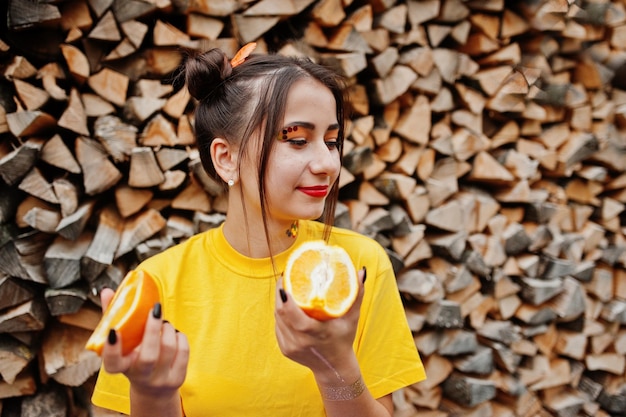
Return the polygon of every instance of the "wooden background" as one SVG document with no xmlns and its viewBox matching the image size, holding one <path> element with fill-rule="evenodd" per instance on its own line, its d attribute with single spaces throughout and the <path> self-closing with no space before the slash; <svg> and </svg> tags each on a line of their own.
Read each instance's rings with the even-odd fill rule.
<svg viewBox="0 0 626 417">
<path fill-rule="evenodd" d="M 7 14 L 0 35 L 0 413 L 6 416 L 110 416 L 87 405 L 100 358 L 82 348 L 99 317 L 97 290 L 115 285 L 139 261 L 222 221 L 226 198 L 202 172 L 193 138 L 193 102 L 174 76 L 182 58 L 180 46 L 197 49 L 222 47 L 231 57 L 244 42 L 258 41 L 258 50 L 309 56 L 335 68 L 349 78 L 352 106 L 337 223 L 376 238 L 388 250 L 395 267 L 408 318 L 430 378 L 395 395 L 397 416 L 622 416 L 626 415 L 626 0 L 77 0 L 65 1 L 7 0 L 1 6 Z"/>
</svg>

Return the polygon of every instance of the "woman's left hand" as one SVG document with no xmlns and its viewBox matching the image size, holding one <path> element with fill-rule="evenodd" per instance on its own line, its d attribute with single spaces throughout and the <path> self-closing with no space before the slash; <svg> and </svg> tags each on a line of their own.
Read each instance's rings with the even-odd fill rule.
<svg viewBox="0 0 626 417">
<path fill-rule="evenodd" d="M 310 368 L 317 377 L 336 381 L 342 374 L 341 369 L 349 365 L 352 369 L 356 361 L 353 346 L 364 293 L 363 282 L 365 272 L 362 268 L 358 273 L 359 289 L 357 297 L 353 305 L 344 316 L 326 321 L 320 321 L 310 317 L 304 313 L 291 298 L 290 294 L 285 292 L 287 299 L 283 302 L 281 298 L 282 278 L 278 283 L 277 287 L 275 317 L 276 321 L 276 334 L 279 346 L 283 354 L 294 361 Z"/>
</svg>

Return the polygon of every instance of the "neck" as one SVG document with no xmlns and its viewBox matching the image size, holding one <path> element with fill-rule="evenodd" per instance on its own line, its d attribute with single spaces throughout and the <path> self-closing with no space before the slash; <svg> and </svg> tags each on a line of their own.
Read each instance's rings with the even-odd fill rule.
<svg viewBox="0 0 626 417">
<path fill-rule="evenodd" d="M 238 216 L 231 216 L 229 212 L 224 223 L 224 233 L 225 237 L 231 246 L 240 253 L 248 257 L 255 258 L 265 258 L 282 252 L 290 247 L 295 241 L 295 237 L 290 237 L 286 231 L 292 230 L 292 223 L 286 222 L 281 222 L 268 220 L 267 228 L 267 235 L 263 223 L 262 219 L 252 219 L 248 218 L 247 222 Z M 268 247 L 268 239 L 272 247 Z M 269 233 L 269 240 L 267 237 Z"/>
</svg>

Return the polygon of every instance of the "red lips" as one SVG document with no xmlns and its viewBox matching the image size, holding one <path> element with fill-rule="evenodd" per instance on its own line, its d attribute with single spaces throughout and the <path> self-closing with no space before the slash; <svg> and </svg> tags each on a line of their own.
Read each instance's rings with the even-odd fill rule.
<svg viewBox="0 0 626 417">
<path fill-rule="evenodd" d="M 322 186 L 300 187 L 296 188 L 300 191 L 309 196 L 316 198 L 322 198 L 327 196 L 328 192 L 328 186 L 326 185 L 322 185 Z"/>
</svg>

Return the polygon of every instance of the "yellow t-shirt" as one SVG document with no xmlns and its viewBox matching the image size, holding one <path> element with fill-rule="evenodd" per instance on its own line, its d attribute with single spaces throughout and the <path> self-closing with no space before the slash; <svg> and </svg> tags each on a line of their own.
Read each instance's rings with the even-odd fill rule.
<svg viewBox="0 0 626 417">
<path fill-rule="evenodd" d="M 243 256 L 230 247 L 219 227 L 202 233 L 143 262 L 140 266 L 156 279 L 160 288 L 164 318 L 187 336 L 190 344 L 190 356 L 186 380 L 180 390 L 184 410 L 187 417 L 265 416 L 278 417 L 323 417 L 326 413 L 312 373 L 309 369 L 283 356 L 279 349 L 275 335 L 274 306 L 276 274 L 269 259 L 254 259 Z M 334 228 L 329 241 L 346 248 L 357 268 L 367 266 L 367 282 L 354 347 L 366 385 L 374 397 L 378 398 L 425 378 L 425 372 L 406 319 L 390 261 L 384 249 L 375 241 L 352 231 Z M 129 383 L 122 374 L 110 375 L 101 369 L 92 399 L 97 406 L 129 414 Z M 322 238 L 323 224 L 313 221 L 301 221 L 295 246 L 303 241 Z M 290 250 L 274 256 L 274 264 L 279 274 L 284 269 Z"/>
</svg>

